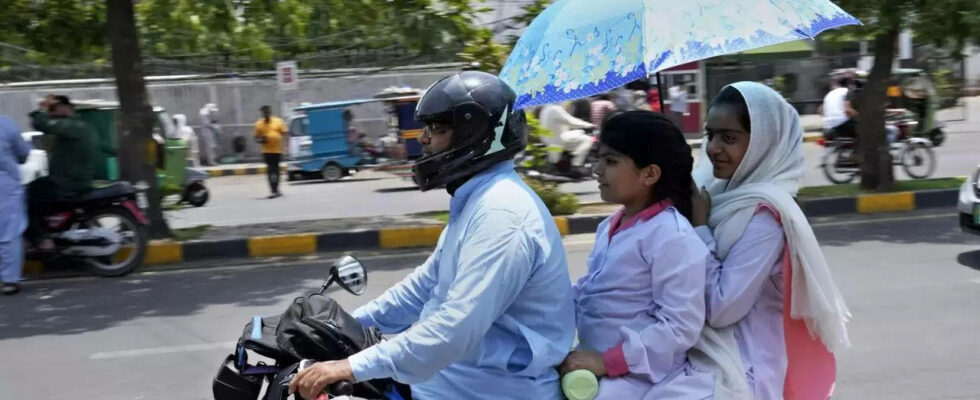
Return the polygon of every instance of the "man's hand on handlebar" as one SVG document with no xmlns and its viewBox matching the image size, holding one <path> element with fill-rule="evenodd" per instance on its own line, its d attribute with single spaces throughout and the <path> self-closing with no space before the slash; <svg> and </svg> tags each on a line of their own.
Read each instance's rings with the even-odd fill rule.
<svg viewBox="0 0 980 400">
<path fill-rule="evenodd" d="M 289 394 L 299 393 L 304 399 L 316 399 L 327 387 L 327 386 L 340 381 L 345 381 L 354 382 L 354 377 L 349 362 L 346 360 L 318 362 L 307 368 L 300 370 L 290 382 L 289 389 Z"/>
</svg>

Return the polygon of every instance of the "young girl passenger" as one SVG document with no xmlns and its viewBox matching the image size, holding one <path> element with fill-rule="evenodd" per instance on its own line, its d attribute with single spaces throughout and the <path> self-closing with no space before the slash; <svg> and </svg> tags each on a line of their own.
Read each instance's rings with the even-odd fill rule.
<svg viewBox="0 0 980 400">
<path fill-rule="evenodd" d="M 630 111 L 613 116 L 604 124 L 600 136 L 600 159 L 595 169 L 602 200 L 624 206 L 599 225 L 594 247 L 588 259 L 588 272 L 575 283 L 576 322 L 580 344 L 564 361 L 561 368 L 563 374 L 580 369 L 587 369 L 601 379 L 597 399 L 703 399 L 712 395 L 713 374 L 693 370 L 685 355 L 698 338 L 705 322 L 705 278 L 709 252 L 690 224 L 693 162 L 691 149 L 675 124 L 663 115 L 647 111 Z"/>
</svg>

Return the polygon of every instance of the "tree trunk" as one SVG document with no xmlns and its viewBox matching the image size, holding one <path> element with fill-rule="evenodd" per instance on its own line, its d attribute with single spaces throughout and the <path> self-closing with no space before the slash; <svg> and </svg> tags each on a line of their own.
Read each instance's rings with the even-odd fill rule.
<svg viewBox="0 0 980 400">
<path fill-rule="evenodd" d="M 156 118 L 150 105 L 144 79 L 144 72 L 135 22 L 134 9 L 132 0 L 106 0 L 108 33 L 111 48 L 112 62 L 122 119 L 121 130 L 118 134 L 120 145 L 119 160 L 121 177 L 125 180 L 137 184 L 142 182 L 149 186 L 147 193 L 149 203 L 150 235 L 155 238 L 170 237 L 170 231 L 162 212 L 160 203 L 161 197 L 156 178 L 157 144 L 151 135 Z"/>
<path fill-rule="evenodd" d="M 891 156 L 885 132 L 885 112 L 884 105 L 887 100 L 887 85 L 891 72 L 900 27 L 898 23 L 893 23 L 889 28 L 875 36 L 874 64 L 871 71 L 859 102 L 859 118 L 857 129 L 860 139 L 861 167 L 861 187 L 866 190 L 887 191 L 894 186 L 894 176 Z"/>
</svg>

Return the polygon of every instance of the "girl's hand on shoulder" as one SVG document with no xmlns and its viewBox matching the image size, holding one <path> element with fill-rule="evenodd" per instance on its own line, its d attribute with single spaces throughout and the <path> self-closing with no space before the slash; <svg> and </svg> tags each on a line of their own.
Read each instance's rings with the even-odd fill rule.
<svg viewBox="0 0 980 400">
<path fill-rule="evenodd" d="M 595 351 L 589 350 L 573 350 L 566 358 L 560 366 L 560 372 L 562 376 L 573 371 L 583 369 L 591 371 L 597 377 L 605 376 L 606 372 L 603 355 Z"/>
<path fill-rule="evenodd" d="M 692 224 L 695 226 L 700 226 L 707 225 L 711 207 L 711 198 L 705 187 L 700 188 L 696 188 L 696 184 L 692 183 L 693 188 L 692 189 Z"/>
</svg>

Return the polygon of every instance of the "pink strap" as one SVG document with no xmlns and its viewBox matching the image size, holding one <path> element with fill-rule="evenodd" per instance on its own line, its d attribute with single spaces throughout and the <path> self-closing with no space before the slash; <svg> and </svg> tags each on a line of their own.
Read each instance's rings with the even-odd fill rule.
<svg viewBox="0 0 980 400">
<path fill-rule="evenodd" d="M 834 391 L 836 375 L 836 361 L 834 356 L 819 339 L 810 333 L 805 321 L 791 318 L 792 278 L 791 253 L 788 241 L 783 250 L 782 264 L 783 308 L 784 337 L 788 362 L 784 386 L 784 400 L 825 400 L 830 398 Z M 771 212 L 781 224 L 780 215 L 771 204 L 760 204 L 756 211 L 765 210 Z"/>
<path fill-rule="evenodd" d="M 629 368 L 626 362 L 622 343 L 607 350 L 603 355 L 603 360 L 606 371 L 606 375 L 611 378 L 619 377 L 629 373 Z"/>
</svg>

